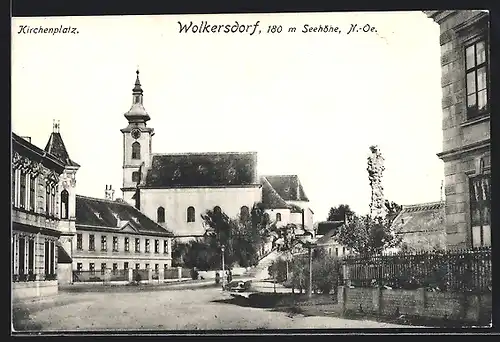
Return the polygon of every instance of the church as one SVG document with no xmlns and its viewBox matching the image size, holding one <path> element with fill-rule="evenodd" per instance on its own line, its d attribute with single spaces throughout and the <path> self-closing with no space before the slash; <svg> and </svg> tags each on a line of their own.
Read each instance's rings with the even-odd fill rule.
<svg viewBox="0 0 500 342">
<path fill-rule="evenodd" d="M 121 130 L 123 137 L 123 182 L 122 186 L 123 200 L 136 208 L 162 226 L 173 232 L 177 241 L 187 241 L 204 236 L 206 229 L 200 216 L 208 210 L 219 210 L 233 218 L 248 212 L 256 202 L 262 202 L 270 216 L 278 225 L 292 223 L 305 230 L 313 233 L 313 212 L 309 205 L 309 200 L 297 175 L 272 175 L 262 176 L 258 174 L 257 152 L 220 152 L 198 153 L 152 153 L 152 140 L 155 133 L 153 128 L 147 125 L 151 119 L 144 106 L 144 94 L 139 77 L 139 71 L 136 71 L 136 79 L 132 94 L 132 106 L 124 115 L 129 125 Z"/>
</svg>

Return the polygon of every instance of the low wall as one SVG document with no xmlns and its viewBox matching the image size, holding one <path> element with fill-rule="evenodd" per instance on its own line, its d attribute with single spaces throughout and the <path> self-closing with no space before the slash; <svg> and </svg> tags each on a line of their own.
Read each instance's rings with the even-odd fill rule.
<svg viewBox="0 0 500 342">
<path fill-rule="evenodd" d="M 338 292 L 338 302 L 343 312 L 350 311 L 369 313 L 391 316 L 396 315 L 406 315 L 423 317 L 428 318 L 451 319 L 462 320 L 473 322 L 478 322 L 491 318 L 492 310 L 492 298 L 491 293 L 487 294 L 480 294 L 445 292 L 429 292 L 424 289 L 411 290 L 367 288 L 350 288 L 346 286 L 340 286 Z"/>
<path fill-rule="evenodd" d="M 73 275 L 72 270 L 72 264 L 68 263 L 69 264 L 65 264 L 59 263 L 58 265 L 57 276 L 58 282 L 63 285 L 72 283 L 72 279 Z"/>
<path fill-rule="evenodd" d="M 13 299 L 19 299 L 37 297 L 56 295 L 58 292 L 58 280 L 53 280 L 51 281 L 43 281 L 21 282 L 16 282 L 12 283 L 12 293 Z"/>
<path fill-rule="evenodd" d="M 222 275 L 222 270 L 216 271 L 217 270 L 214 270 L 210 271 L 198 271 L 199 276 L 204 278 L 202 279 L 215 279 L 216 277 L 216 272 L 219 272 L 220 275 Z M 231 270 L 233 277 L 235 276 L 239 276 L 244 275 L 247 270 L 247 268 L 240 267 L 238 268 L 234 268 Z"/>
</svg>

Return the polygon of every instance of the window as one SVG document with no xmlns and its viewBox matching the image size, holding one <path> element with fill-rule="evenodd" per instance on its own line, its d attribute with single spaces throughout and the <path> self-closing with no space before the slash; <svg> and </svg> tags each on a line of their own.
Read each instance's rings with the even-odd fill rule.
<svg viewBox="0 0 500 342">
<path fill-rule="evenodd" d="M 346 249 L 344 246 L 342 249 L 342 255 L 345 255 L 346 251 Z"/>
<path fill-rule="evenodd" d="M 164 240 L 164 253 L 168 253 L 168 240 Z"/>
<path fill-rule="evenodd" d="M 140 173 L 138 171 L 134 171 L 133 173 L 132 171 L 132 182 L 139 182 L 140 180 Z"/>
<path fill-rule="evenodd" d="M 94 251 L 95 249 L 95 237 L 92 233 L 90 236 L 89 234 L 89 249 L 90 251 Z"/>
<path fill-rule="evenodd" d="M 150 268 L 150 264 L 148 263 L 146 263 L 145 266 L 146 269 L 149 269 Z"/>
<path fill-rule="evenodd" d="M 56 274 L 56 270 L 55 255 L 56 246 L 54 241 L 52 241 L 49 243 L 50 247 L 50 273 L 51 275 L 55 275 Z"/>
<path fill-rule="evenodd" d="M 114 236 L 113 239 L 113 250 L 114 252 L 118 252 L 118 237 Z"/>
<path fill-rule="evenodd" d="M 33 273 L 34 275 L 34 262 L 35 246 L 35 242 L 32 238 L 28 240 L 28 274 L 32 275 Z"/>
<path fill-rule="evenodd" d="M 77 272 L 80 273 L 82 272 L 83 268 L 83 264 L 81 263 L 77 263 Z"/>
<path fill-rule="evenodd" d="M 124 239 L 124 250 L 127 252 L 129 252 L 129 239 L 130 238 L 126 237 Z"/>
<path fill-rule="evenodd" d="M 117 263 L 113 263 L 112 268 L 114 274 L 116 274 L 118 270 L 118 265 Z"/>
<path fill-rule="evenodd" d="M 101 251 L 106 251 L 107 249 L 107 237 L 104 235 L 102 235 L 101 238 Z"/>
<path fill-rule="evenodd" d="M 491 206 L 490 202 L 491 196 L 491 175 L 488 174 L 474 177 L 470 179 L 470 193 L 471 227 L 472 247 L 487 246 L 491 246 L 491 230 L 490 226 L 491 214 Z"/>
<path fill-rule="evenodd" d="M 23 208 L 25 207 L 26 203 L 26 173 L 22 171 L 21 170 L 20 183 L 20 207 Z"/>
<path fill-rule="evenodd" d="M 137 238 L 135 240 L 135 252 L 140 252 L 140 240 L 141 239 Z"/>
<path fill-rule="evenodd" d="M 195 222 L 195 208 L 191 206 L 187 208 L 187 222 Z"/>
<path fill-rule="evenodd" d="M 95 264 L 93 263 L 89 263 L 89 270 L 91 274 L 94 274 L 95 272 Z"/>
<path fill-rule="evenodd" d="M 102 275 L 105 274 L 106 267 L 106 263 L 101 263 L 101 273 Z"/>
<path fill-rule="evenodd" d="M 140 144 L 138 142 L 134 142 L 132 145 L 132 159 L 140 159 Z"/>
<path fill-rule="evenodd" d="M 56 201 L 56 191 L 55 187 L 52 187 L 51 192 L 51 208 L 50 206 L 51 213 L 54 217 L 55 215 L 56 209 L 55 205 Z"/>
<path fill-rule="evenodd" d="M 160 245 L 159 240 L 155 240 L 155 253 L 159 253 L 159 247 Z"/>
<path fill-rule="evenodd" d="M 164 270 L 170 269 L 169 268 L 168 264 L 164 264 Z"/>
<path fill-rule="evenodd" d="M 330 248 L 328 248 L 328 254 L 330 257 L 332 253 L 332 249 Z"/>
<path fill-rule="evenodd" d="M 31 211 L 35 211 L 36 204 L 35 185 L 36 178 L 35 177 L 31 177 L 29 178 L 30 182 L 30 193 L 29 204 L 29 208 Z"/>
<path fill-rule="evenodd" d="M 487 60 L 487 43 L 485 38 L 466 47 L 465 52 L 466 76 L 466 92 L 467 96 L 466 100 L 467 104 L 467 118 L 471 119 L 486 113 L 488 110 L 488 83 Z"/>
<path fill-rule="evenodd" d="M 249 208 L 246 206 L 242 206 L 240 209 L 240 219 L 242 220 L 246 220 L 249 216 Z"/>
<path fill-rule="evenodd" d="M 145 252 L 148 253 L 150 252 L 150 241 L 151 240 L 147 239 L 145 241 Z"/>
<path fill-rule="evenodd" d="M 338 256 L 339 255 L 339 251 L 338 248 L 335 248 L 335 255 Z"/>
<path fill-rule="evenodd" d="M 16 184 L 17 170 L 14 169 L 12 173 L 12 194 L 11 192 L 12 198 L 12 203 L 15 207 L 16 205 Z"/>
<path fill-rule="evenodd" d="M 136 263 L 135 266 L 137 271 L 138 270 L 140 269 L 140 263 Z"/>
<path fill-rule="evenodd" d="M 124 268 L 126 271 L 129 267 L 129 262 L 124 262 Z"/>
<path fill-rule="evenodd" d="M 279 222 L 280 222 L 282 218 L 281 217 L 281 213 L 276 213 L 276 221 Z"/>
<path fill-rule="evenodd" d="M 51 262 L 50 257 L 50 241 L 46 240 L 45 242 L 44 251 L 44 271 L 45 275 L 49 275 L 50 273 Z M 21 247 L 21 239 L 19 242 L 19 247 Z"/>
<path fill-rule="evenodd" d="M 24 275 L 25 273 L 25 255 L 26 249 L 25 251 L 26 245 L 26 241 L 24 237 L 19 237 L 19 275 Z"/>
<path fill-rule="evenodd" d="M 61 193 L 61 218 L 64 219 L 68 219 L 69 217 L 69 195 L 67 190 L 63 190 Z"/>
<path fill-rule="evenodd" d="M 46 185 L 46 191 L 45 206 L 46 204 L 45 211 L 47 216 L 51 214 L 50 211 L 50 187 L 47 183 Z"/>
<path fill-rule="evenodd" d="M 165 209 L 162 207 L 158 207 L 157 212 L 157 222 L 160 223 L 164 223 L 165 221 Z"/>
<path fill-rule="evenodd" d="M 155 267 L 154 268 L 156 273 L 160 272 L 159 271 L 159 264 L 155 264 Z"/>
<path fill-rule="evenodd" d="M 77 250 L 81 250 L 83 249 L 82 246 L 82 234 L 77 234 Z"/>
</svg>

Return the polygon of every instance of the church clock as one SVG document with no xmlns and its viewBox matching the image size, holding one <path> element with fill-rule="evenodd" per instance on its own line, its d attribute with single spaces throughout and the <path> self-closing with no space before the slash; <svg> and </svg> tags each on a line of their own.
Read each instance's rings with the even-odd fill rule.
<svg viewBox="0 0 500 342">
<path fill-rule="evenodd" d="M 139 138 L 141 135 L 141 133 L 139 129 L 135 129 L 131 131 L 131 136 L 135 139 L 139 139 Z"/>
</svg>

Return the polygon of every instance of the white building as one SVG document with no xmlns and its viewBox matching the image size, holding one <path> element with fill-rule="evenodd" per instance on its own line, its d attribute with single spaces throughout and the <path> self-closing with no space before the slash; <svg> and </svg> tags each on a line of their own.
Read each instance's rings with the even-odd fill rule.
<svg viewBox="0 0 500 342">
<path fill-rule="evenodd" d="M 308 204 L 308 200 L 297 176 L 268 176 L 259 178 L 257 170 L 257 152 L 226 152 L 159 154 L 152 151 L 152 139 L 154 135 L 154 129 L 146 126 L 150 118 L 143 105 L 143 93 L 138 72 L 133 93 L 132 107 L 124 115 L 128 122 L 127 127 L 121 129 L 123 136 L 123 199 L 160 224 L 173 232 L 178 240 L 185 240 L 203 236 L 206 230 L 200 215 L 209 210 L 220 210 L 230 217 L 237 217 L 241 213 L 250 210 L 255 203 L 263 201 L 272 220 L 278 220 L 284 224 L 289 223 L 303 224 L 312 231 L 313 213 Z"/>
</svg>

